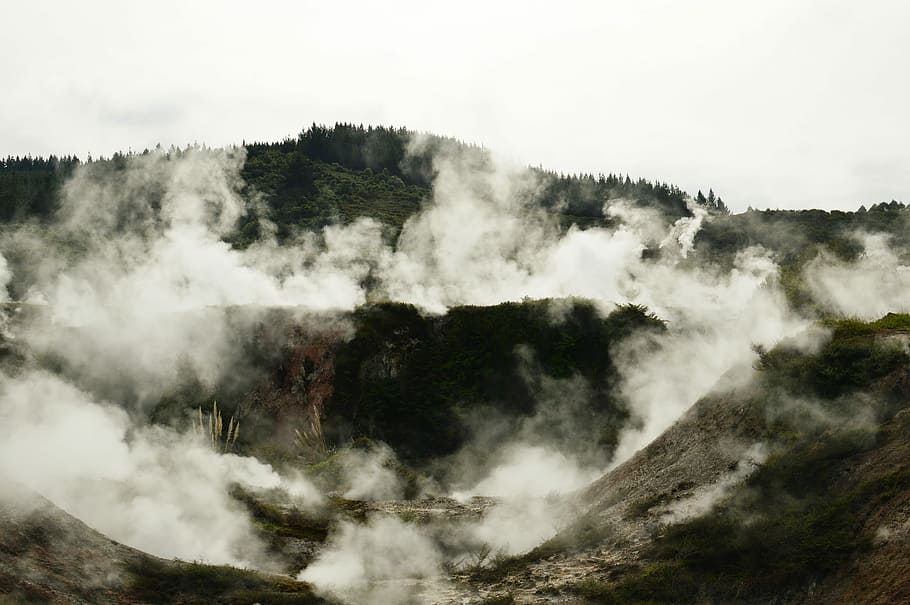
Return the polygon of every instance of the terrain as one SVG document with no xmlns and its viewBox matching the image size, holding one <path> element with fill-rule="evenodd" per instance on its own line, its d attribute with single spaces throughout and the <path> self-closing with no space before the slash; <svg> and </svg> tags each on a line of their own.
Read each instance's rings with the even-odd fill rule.
<svg viewBox="0 0 910 605">
<path fill-rule="evenodd" d="M 9 429 L 0 459 L 0 600 L 31 603 L 897 603 L 910 599 L 907 576 L 910 498 L 910 318 L 905 309 L 908 209 L 898 201 L 868 203 L 856 212 L 751 210 L 733 215 L 719 196 L 617 175 L 560 175 L 537 168 L 505 169 L 483 148 L 405 129 L 314 125 L 279 143 L 245 143 L 234 150 L 160 149 L 105 158 L 9 158 L 0 164 L 0 270 L 8 295 L 2 305 L 0 420 Z"/>
<path fill-rule="evenodd" d="M 219 568 L 196 563 L 169 561 L 150 556 L 104 537 L 37 494 L 20 485 L 3 484 L 4 498 L 0 508 L 0 581 L 3 603 L 209 603 L 242 602 L 316 604 L 327 602 L 315 596 L 308 585 L 284 577 L 228 568 Z"/>
</svg>

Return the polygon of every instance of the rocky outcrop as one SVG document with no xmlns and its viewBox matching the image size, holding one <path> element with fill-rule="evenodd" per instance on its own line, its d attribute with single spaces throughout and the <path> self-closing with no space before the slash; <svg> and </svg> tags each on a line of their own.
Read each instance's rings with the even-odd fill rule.
<svg viewBox="0 0 910 605">
<path fill-rule="evenodd" d="M 329 324 L 318 328 L 306 323 L 293 323 L 285 326 L 278 337 L 273 337 L 277 342 L 270 343 L 280 354 L 259 382 L 246 397 L 240 407 L 241 422 L 251 423 L 255 426 L 268 427 L 260 433 L 260 443 L 271 450 L 288 454 L 297 453 L 302 437 L 311 446 L 324 449 L 321 427 L 321 420 L 335 388 L 337 350 L 347 339 L 345 327 Z"/>
</svg>

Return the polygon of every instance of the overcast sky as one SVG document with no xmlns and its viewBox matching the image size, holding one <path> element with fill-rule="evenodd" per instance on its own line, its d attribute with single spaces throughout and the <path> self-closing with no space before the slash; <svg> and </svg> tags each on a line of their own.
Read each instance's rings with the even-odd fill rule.
<svg viewBox="0 0 910 605">
<path fill-rule="evenodd" d="M 483 144 L 517 161 L 565 171 L 617 172 L 672 182 L 692 192 L 713 187 L 733 207 L 816 207 L 854 209 L 860 204 L 895 198 L 910 202 L 910 2 L 798 1 L 732 2 L 728 0 L 595 2 L 315 2 L 103 1 L 17 2 L 0 0 L 3 24 L 0 58 L 0 154 L 108 154 L 119 149 L 202 142 L 214 145 L 283 138 L 309 124 L 341 121 L 404 126 Z"/>
</svg>

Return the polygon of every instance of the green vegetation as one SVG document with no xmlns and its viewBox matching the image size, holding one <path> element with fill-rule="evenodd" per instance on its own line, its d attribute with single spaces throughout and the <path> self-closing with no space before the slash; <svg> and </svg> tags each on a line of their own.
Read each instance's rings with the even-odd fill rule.
<svg viewBox="0 0 910 605">
<path fill-rule="evenodd" d="M 653 508 L 667 503 L 678 493 L 691 489 L 695 485 L 691 482 L 685 481 L 680 483 L 668 492 L 656 494 L 631 503 L 627 511 L 627 518 L 631 519 L 645 515 Z"/>
<path fill-rule="evenodd" d="M 414 469 L 424 470 L 424 463 L 459 450 L 470 434 L 469 424 L 478 417 L 509 419 L 508 427 L 538 411 L 543 397 L 540 380 L 578 380 L 585 387 L 584 404 L 593 421 L 552 426 L 552 445 L 573 444 L 582 439 L 608 455 L 629 413 L 614 389 L 617 375 L 613 360 L 615 346 L 631 334 L 664 329 L 663 323 L 644 308 L 632 305 L 618 307 L 606 318 L 589 300 L 528 300 L 485 307 L 455 307 L 443 316 L 426 316 L 410 304 L 376 303 L 357 309 L 349 317 L 356 328 L 351 340 L 331 333 L 319 344 L 319 372 L 330 380 L 329 402 L 320 426 L 329 450 L 308 458 L 311 473 L 332 488 L 340 478 L 342 448 L 382 441 L 392 447 L 400 460 L 390 469 L 398 475 L 410 496 L 418 491 Z M 307 377 L 314 372 L 313 362 L 299 357 L 300 349 L 288 345 L 288 331 L 294 326 L 292 313 L 272 311 L 254 321 L 255 330 L 243 325 L 238 311 L 237 341 L 248 369 L 243 379 L 212 387 L 202 385 L 191 371 L 151 408 L 150 421 L 184 428 L 198 421 L 198 406 L 210 409 L 215 398 L 226 417 L 239 415 L 238 406 L 265 381 L 288 401 L 296 401 L 295 389 L 308 388 Z M 254 406 L 243 413 L 236 451 L 253 455 L 277 465 L 300 465 L 303 460 L 293 432 L 300 408 L 287 406 L 280 417 L 274 409 Z"/>
<path fill-rule="evenodd" d="M 617 582 L 588 581 L 573 588 L 577 593 L 598 603 L 694 603 L 706 595 L 721 601 L 781 595 L 837 570 L 854 556 L 861 555 L 870 543 L 860 530 L 867 517 L 875 508 L 904 490 L 910 489 L 910 472 L 904 469 L 868 478 L 855 485 L 833 490 L 839 470 L 862 451 L 832 436 L 829 443 L 804 444 L 768 462 L 749 481 L 739 500 L 732 501 L 709 515 L 669 528 L 656 542 L 646 567 L 626 574 Z"/>
<path fill-rule="evenodd" d="M 891 377 L 904 375 L 910 362 L 903 349 L 876 338 L 891 330 L 905 330 L 908 317 L 890 315 L 875 322 L 831 321 L 832 339 L 811 355 L 783 347 L 761 352 L 763 396 L 751 402 L 768 408 L 771 422 L 768 435 L 775 453 L 730 497 L 709 514 L 671 527 L 657 536 L 643 567 L 623 574 L 616 582 L 588 581 L 573 588 L 579 595 L 598 603 L 684 603 L 779 596 L 799 589 L 837 570 L 869 547 L 870 537 L 861 530 L 871 514 L 894 497 L 910 489 L 910 467 L 904 466 L 860 474 L 850 474 L 870 453 L 906 436 L 886 429 L 896 408 L 890 404 L 895 394 Z M 813 397 L 819 410 L 832 416 L 826 420 L 809 422 L 798 414 L 780 414 L 776 400 L 797 397 Z M 643 512 L 653 504 L 648 502 L 639 505 Z M 867 419 L 865 423 L 852 422 L 855 417 Z M 867 394 L 857 399 L 857 391 Z"/>
<path fill-rule="evenodd" d="M 736 251 L 751 246 L 760 246 L 776 252 L 783 264 L 804 263 L 811 259 L 821 245 L 842 259 L 853 259 L 862 249 L 854 236 L 855 232 L 885 233 L 893 236 L 895 244 L 904 247 L 910 243 L 907 227 L 909 214 L 905 204 L 895 202 L 874 205 L 868 210 L 862 209 L 856 212 L 814 210 L 775 210 L 751 211 L 736 215 L 720 216 L 704 224 L 696 239 L 696 248 L 716 257 L 731 257 Z"/>
<path fill-rule="evenodd" d="M 437 154 L 461 158 L 482 169 L 490 160 L 485 149 L 444 137 L 417 134 L 403 128 L 367 127 L 339 123 L 331 127 L 314 124 L 295 137 L 276 142 L 243 142 L 248 155 L 240 173 L 247 185 L 242 193 L 248 200 L 258 196 L 265 201 L 270 219 L 276 224 L 279 238 L 287 237 L 296 230 L 318 229 L 329 224 L 350 222 L 359 217 L 373 218 L 397 231 L 428 197 L 435 173 L 433 162 Z M 656 209 L 669 220 L 690 214 L 686 206 L 687 194 L 676 186 L 613 174 L 559 174 L 533 168 L 542 185 L 535 196 L 542 206 L 560 211 L 567 219 L 564 224 L 590 225 L 603 221 L 602 208 L 607 199 L 621 198 L 633 204 Z M 75 157 L 13 158 L 0 159 L 0 221 L 48 220 L 59 205 L 60 186 L 80 166 L 91 165 L 94 171 L 114 174 L 125 169 L 133 156 L 152 153 L 146 150 L 137 155 L 132 152 L 84 162 Z M 255 212 L 244 219 L 230 241 L 241 248 L 261 237 Z M 716 213 L 726 213 L 726 206 L 711 191 L 707 198 L 698 192 L 697 200 Z M 186 151 L 172 147 L 166 153 L 177 157 Z"/>
<path fill-rule="evenodd" d="M 328 514 L 316 515 L 308 515 L 294 507 L 282 506 L 269 498 L 268 494 L 258 495 L 247 491 L 238 486 L 234 486 L 231 490 L 231 496 L 245 505 L 256 525 L 267 534 L 271 536 L 298 538 L 322 543 L 328 536 L 330 525 L 330 519 Z"/>
<path fill-rule="evenodd" d="M 902 313 L 889 313 L 876 321 L 866 322 L 855 319 L 827 319 L 822 322 L 825 326 L 833 330 L 835 339 L 851 337 L 885 335 L 889 332 L 895 332 L 910 331 L 910 314 Z"/>
<path fill-rule="evenodd" d="M 529 347 L 535 358 L 529 362 L 536 371 L 555 378 L 584 377 L 592 386 L 591 407 L 599 421 L 591 426 L 592 439 L 606 449 L 612 448 L 628 412 L 611 391 L 617 374 L 610 355 L 613 346 L 638 329 L 662 329 L 662 323 L 639 307 L 622 307 L 604 319 L 588 301 L 569 301 L 561 323 L 553 323 L 553 301 L 531 301 L 484 307 L 456 307 L 440 318 L 423 317 L 412 305 L 378 303 L 355 312 L 356 336 L 338 351 L 332 416 L 323 423 L 326 436 L 337 444 L 362 436 L 386 442 L 408 462 L 456 452 L 468 435 L 463 416 L 469 410 L 492 404 L 499 413 L 515 417 L 534 413 L 536 402 L 534 388 L 521 377 L 520 347 Z"/>
<path fill-rule="evenodd" d="M 52 215 L 56 207 L 60 189 L 62 184 L 81 163 L 75 156 L 39 158 L 29 157 L 0 159 L 0 221 L 22 221 L 30 218 L 47 219 Z"/>
<path fill-rule="evenodd" d="M 213 566 L 196 563 L 162 561 L 148 558 L 130 566 L 129 570 L 133 578 L 130 591 L 134 597 L 149 602 L 188 605 L 226 605 L 259 603 L 263 605 L 318 605 L 329 603 L 314 595 L 309 585 L 279 576 L 269 576 L 256 572 L 225 566 Z"/>
<path fill-rule="evenodd" d="M 798 590 L 840 568 L 870 546 L 863 525 L 876 508 L 910 488 L 910 469 L 905 466 L 858 476 L 849 472 L 894 436 L 883 428 L 906 401 L 908 354 L 890 338 L 910 332 L 910 314 L 890 314 L 872 323 L 844 318 L 823 320 L 832 337 L 811 354 L 785 344 L 770 350 L 758 349 L 759 393 L 749 402 L 767 414 L 767 437 L 774 453 L 737 491 L 709 514 L 668 528 L 658 535 L 641 568 L 619 570 L 613 581 L 585 581 L 574 588 L 580 596 L 602 603 L 680 603 L 765 597 Z M 459 306 L 440 317 L 427 317 L 407 304 L 377 303 L 354 311 L 355 335 L 350 341 L 332 344 L 334 380 L 324 431 L 333 446 L 385 441 L 408 463 L 391 465 L 414 496 L 418 479 L 409 466 L 456 452 L 469 438 L 468 417 L 492 409 L 514 421 L 539 411 L 539 388 L 525 374 L 565 380 L 581 377 L 590 388 L 590 418 L 583 431 L 561 436 L 612 450 L 629 413 L 616 393 L 615 345 L 639 330 L 663 330 L 663 324 L 641 307 L 624 306 L 604 318 L 589 301 L 516 301 L 489 307 Z M 435 157 L 441 153 L 460 157 L 483 169 L 490 160 L 485 150 L 442 137 L 419 136 L 404 129 L 314 125 L 291 139 L 246 144 L 242 195 L 253 209 L 226 240 L 241 249 L 262 237 L 259 218 L 272 220 L 280 242 L 300 232 L 367 218 L 386 226 L 390 240 L 432 195 Z M 907 206 L 895 201 L 856 211 L 752 211 L 733 216 L 711 189 L 693 197 L 714 216 L 697 234 L 695 263 L 707 260 L 729 267 L 738 251 L 753 245 L 772 250 L 781 264 L 780 279 L 789 301 L 804 312 L 820 313 L 803 278 L 803 268 L 824 253 L 849 262 L 862 252 L 857 231 L 889 234 L 897 249 L 910 247 Z M 238 569 L 149 559 L 132 567 L 134 598 L 155 602 L 194 603 L 319 603 L 307 585 Z M 634 206 L 656 210 L 666 223 L 691 214 L 685 192 L 673 185 L 612 174 L 563 175 L 532 168 L 540 183 L 531 201 L 560 214 L 563 226 L 608 224 L 601 211 L 606 200 L 622 198 Z M 53 218 L 65 180 L 82 167 L 113 177 L 127 169 L 133 154 L 83 163 L 75 157 L 11 158 L 0 161 L 0 222 L 47 222 Z M 283 540 L 325 541 L 333 518 L 365 518 L 363 503 L 332 499 L 324 516 L 313 517 L 236 488 L 231 495 L 248 508 L 257 527 L 279 551 Z M 474 580 L 493 583 L 551 556 L 600 544 L 612 538 L 603 526 L 584 518 L 569 530 L 520 557 L 499 557 L 470 571 Z M 274 353 L 289 321 L 270 316 L 261 341 L 241 343 L 254 370 L 264 376 L 283 362 Z M 151 414 L 154 422 L 171 422 L 213 395 L 194 378 L 161 401 Z M 342 460 L 337 452 L 308 469 L 316 477 L 337 484 Z M 250 418 L 242 436 L 251 442 L 275 433 L 275 418 Z M 631 503 L 629 517 L 640 517 L 672 497 L 672 491 Z M 50 539 L 38 529 L 6 548 L 40 546 Z M 65 374 L 64 362 L 50 357 L 42 363 Z M 25 262 L 14 249 L 5 256 L 13 266 Z M 227 439 L 237 440 L 236 424 L 230 421 Z M 487 603 L 511 603 L 512 596 L 490 598 Z M 0 577 L 0 588 L 16 587 L 9 578 Z M 211 435 L 222 436 L 220 424 L 214 420 Z M 291 380 L 278 388 L 298 388 Z"/>
<path fill-rule="evenodd" d="M 759 246 L 773 253 L 780 268 L 780 282 L 791 306 L 809 316 L 823 315 L 827 311 L 815 301 L 803 275 L 806 266 L 824 252 L 842 261 L 855 261 L 863 250 L 861 241 L 856 236 L 861 233 L 876 233 L 888 236 L 894 250 L 907 250 L 910 245 L 910 211 L 905 204 L 893 201 L 871 206 L 869 210 L 862 208 L 856 212 L 813 210 L 756 210 L 734 215 L 718 215 L 703 224 L 695 240 L 697 262 L 711 261 L 728 268 L 732 265 L 737 252 L 752 246 Z"/>
<path fill-rule="evenodd" d="M 306 468 L 307 474 L 326 492 L 338 492 L 345 488 L 345 473 L 346 457 L 354 453 L 359 452 L 376 457 L 383 460 L 382 466 L 393 474 L 402 488 L 401 497 L 408 500 L 416 498 L 420 495 L 420 486 L 419 475 L 412 469 L 398 461 L 393 455 L 385 456 L 380 444 L 367 437 L 359 437 L 343 448 L 336 448 L 322 460 L 310 465 Z"/>
<path fill-rule="evenodd" d="M 243 248 L 262 237 L 260 218 L 268 218 L 274 225 L 279 242 L 297 233 L 368 218 L 387 226 L 390 240 L 432 194 L 436 156 L 457 157 L 482 172 L 491 162 L 487 150 L 446 137 L 418 134 L 402 128 L 368 127 L 338 123 L 331 127 L 314 124 L 297 135 L 278 142 L 243 142 L 247 157 L 240 171 L 244 184 L 240 195 L 250 202 L 250 212 L 242 218 L 235 232 L 224 238 L 236 247 Z M 737 252 L 749 246 L 761 246 L 774 252 L 781 267 L 781 281 L 790 303 L 809 313 L 818 311 L 802 276 L 803 268 L 823 250 L 843 260 L 853 260 L 862 251 L 857 232 L 882 233 L 890 236 L 896 248 L 910 248 L 907 207 L 899 201 L 884 202 L 853 212 L 813 210 L 788 211 L 778 210 L 753 211 L 732 216 L 723 200 L 709 189 L 706 196 L 700 190 L 691 198 L 711 213 L 715 220 L 704 223 L 696 238 L 696 252 L 691 262 L 713 261 L 724 267 L 731 265 Z M 654 210 L 668 223 L 690 214 L 687 193 L 674 185 L 616 174 L 558 174 L 538 168 L 530 169 L 540 184 L 528 193 L 530 202 L 557 213 L 564 228 L 574 224 L 584 228 L 613 223 L 602 215 L 605 202 L 620 198 L 630 205 Z M 147 150 L 83 162 L 74 157 L 8 158 L 0 161 L 0 222 L 49 221 L 59 204 L 59 194 L 65 180 L 80 166 L 112 178 L 127 168 L 134 156 L 152 153 Z M 6 250 L 7 260 L 14 266 L 21 264 L 14 250 Z M 165 152 L 171 156 L 180 156 L 187 151 L 172 147 Z M 65 242 L 78 248 L 79 242 Z"/>
<path fill-rule="evenodd" d="M 858 320 L 826 320 L 821 323 L 832 330 L 831 338 L 816 352 L 808 354 L 783 344 L 770 351 L 759 348 L 758 369 L 764 371 L 765 386 L 782 388 L 796 395 L 816 397 L 830 401 L 843 397 L 848 394 L 866 390 L 908 363 L 908 356 L 904 349 L 886 338 L 888 334 L 905 330 L 910 319 L 907 315 L 889 314 L 875 322 L 862 322 Z"/>
<path fill-rule="evenodd" d="M 279 239 L 286 237 L 295 229 L 314 230 L 336 222 L 349 223 L 359 217 L 371 218 L 398 230 L 410 215 L 417 211 L 422 201 L 430 195 L 426 187 L 406 183 L 399 178 L 384 172 L 377 173 L 368 168 L 359 171 L 340 165 L 323 162 L 308 156 L 296 146 L 256 144 L 247 147 L 247 159 L 241 173 L 248 186 L 248 191 L 263 195 L 268 205 L 270 218 L 277 226 Z M 242 246 L 259 237 L 257 217 L 251 215 L 242 222 L 233 243 Z"/>
<path fill-rule="evenodd" d="M 707 594 L 720 600 L 775 595 L 798 588 L 835 570 L 868 547 L 868 538 L 859 532 L 868 514 L 877 506 L 910 487 L 910 473 L 905 469 L 870 478 L 841 492 L 831 493 L 832 469 L 838 469 L 851 459 L 841 444 L 831 447 L 820 443 L 816 449 L 803 447 L 769 462 L 748 482 L 747 500 L 733 502 L 709 515 L 670 528 L 658 540 L 650 556 L 654 563 L 643 569 L 626 575 L 617 583 L 589 582 L 576 587 L 579 594 L 603 603 L 695 603 L 699 595 Z"/>
</svg>

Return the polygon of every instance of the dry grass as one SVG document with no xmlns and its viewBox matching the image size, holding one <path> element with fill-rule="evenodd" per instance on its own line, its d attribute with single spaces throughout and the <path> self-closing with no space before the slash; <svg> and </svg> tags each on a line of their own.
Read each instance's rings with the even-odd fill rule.
<svg viewBox="0 0 910 605">
<path fill-rule="evenodd" d="M 210 442 L 212 449 L 224 453 L 232 451 L 239 435 L 239 421 L 232 415 L 227 426 L 227 432 L 225 436 L 222 414 L 217 405 L 217 401 L 213 401 L 212 413 L 206 419 L 200 406 L 197 410 L 197 414 L 192 421 L 194 433 Z"/>
<path fill-rule="evenodd" d="M 326 445 L 320 418 L 317 414 L 311 412 L 308 417 L 302 429 L 295 429 L 295 436 L 294 443 L 304 456 L 319 460 L 324 459 L 328 454 L 328 449 Z"/>
</svg>

